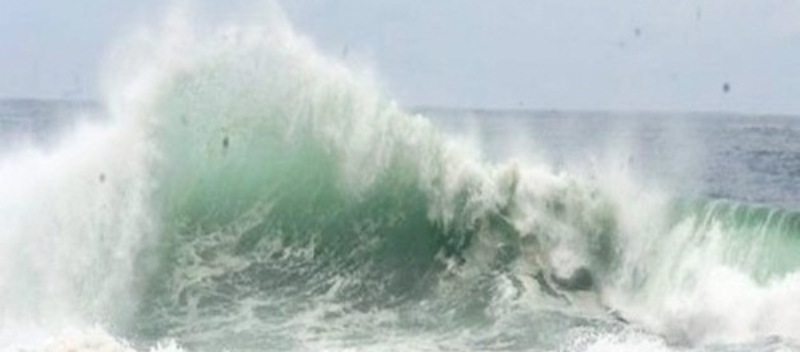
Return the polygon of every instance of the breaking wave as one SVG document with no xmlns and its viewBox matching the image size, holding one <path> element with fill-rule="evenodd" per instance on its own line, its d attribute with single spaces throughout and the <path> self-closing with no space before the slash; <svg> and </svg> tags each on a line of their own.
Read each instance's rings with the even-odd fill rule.
<svg viewBox="0 0 800 352">
<path fill-rule="evenodd" d="M 191 350 L 388 349 L 496 349 L 597 350 L 629 339 L 649 346 L 688 345 L 797 340 L 800 315 L 798 264 L 798 213 L 775 208 L 710 200 L 686 201 L 642 186 L 613 169 L 591 176 L 555 171 L 546 164 L 517 160 L 494 162 L 439 131 L 423 116 L 406 114 L 384 95 L 369 73 L 320 55 L 309 41 L 295 33 L 276 8 L 257 21 L 204 28 L 191 24 L 191 15 L 178 11 L 157 27 L 143 29 L 110 54 L 106 106 L 110 121 L 86 123 L 52 152 L 20 151 L 0 161 L 0 341 L 26 346 L 25 337 L 60 336 L 71 329 L 89 332 L 71 340 L 43 345 L 45 350 L 69 350 L 68 342 L 103 350 L 145 349 L 172 338 Z M 175 344 L 152 348 L 174 349 Z"/>
</svg>

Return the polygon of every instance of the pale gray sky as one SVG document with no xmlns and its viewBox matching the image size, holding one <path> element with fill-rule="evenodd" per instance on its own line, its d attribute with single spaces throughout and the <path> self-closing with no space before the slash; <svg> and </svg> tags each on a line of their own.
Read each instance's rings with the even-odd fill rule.
<svg viewBox="0 0 800 352">
<path fill-rule="evenodd" d="M 363 61 L 372 66 L 393 97 L 404 105 L 573 109 L 694 110 L 789 113 L 800 114 L 800 0 L 603 0 L 445 0 L 431 1 L 389 0 L 282 0 L 281 4 L 298 31 L 311 37 L 326 54 L 341 56 L 346 48 L 348 59 Z M 83 0 L 67 2 L 56 0 L 7 1 L 0 12 L 0 97 L 95 97 L 97 73 L 103 50 L 128 28 L 157 13 L 164 6 L 156 0 Z M 240 5 L 259 0 L 237 0 Z M 728 83 L 731 91 L 724 93 L 723 84 Z"/>
</svg>

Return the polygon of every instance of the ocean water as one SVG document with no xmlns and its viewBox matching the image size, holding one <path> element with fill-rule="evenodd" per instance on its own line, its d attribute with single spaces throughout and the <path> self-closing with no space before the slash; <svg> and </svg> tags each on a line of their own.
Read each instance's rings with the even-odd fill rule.
<svg viewBox="0 0 800 352">
<path fill-rule="evenodd" d="M 585 112 L 430 108 L 402 108 L 381 89 L 371 73 L 322 55 L 277 12 L 251 22 L 197 27 L 186 13 L 178 12 L 155 25 L 136 32 L 110 52 L 103 100 L 95 104 L 33 100 L 0 102 L 0 351 L 800 351 L 800 191 L 795 181 L 800 169 L 800 121 L 797 117 L 699 113 Z"/>
</svg>

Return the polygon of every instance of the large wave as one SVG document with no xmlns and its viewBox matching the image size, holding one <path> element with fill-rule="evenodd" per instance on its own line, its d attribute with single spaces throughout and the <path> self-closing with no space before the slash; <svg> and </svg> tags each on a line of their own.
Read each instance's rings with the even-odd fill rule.
<svg viewBox="0 0 800 352">
<path fill-rule="evenodd" d="M 626 336 L 619 332 L 662 335 L 669 344 L 728 343 L 766 338 L 798 339 L 800 278 L 796 275 L 797 214 L 783 210 L 713 201 L 681 201 L 653 189 L 642 188 L 621 170 L 605 169 L 590 175 L 554 171 L 545 164 L 519 160 L 493 162 L 437 130 L 424 116 L 406 114 L 385 97 L 369 73 L 320 55 L 309 41 L 295 33 L 275 7 L 257 21 L 201 28 L 188 21 L 192 16 L 178 10 L 160 26 L 140 30 L 109 55 L 106 107 L 111 120 L 86 125 L 54 152 L 22 151 L 0 161 L 0 214 L 2 253 L 0 260 L 0 340 L 15 344 L 19 331 L 54 332 L 97 325 L 142 345 L 170 337 L 196 349 L 303 349 L 390 346 L 486 349 L 563 348 L 565 341 L 574 341 L 573 349 L 586 349 L 574 335 L 593 328 L 588 336 Z M 588 344 L 607 342 L 606 338 L 587 338 Z"/>
</svg>

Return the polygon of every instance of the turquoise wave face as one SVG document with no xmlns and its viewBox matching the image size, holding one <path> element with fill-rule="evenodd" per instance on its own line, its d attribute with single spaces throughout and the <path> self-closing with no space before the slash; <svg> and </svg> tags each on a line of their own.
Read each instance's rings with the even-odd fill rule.
<svg viewBox="0 0 800 352">
<path fill-rule="evenodd" d="M 429 299 L 436 303 L 430 314 L 455 314 L 458 324 L 485 323 L 498 278 L 511 277 L 516 291 L 524 284 L 548 286 L 539 292 L 556 304 L 564 297 L 554 289 L 547 249 L 558 245 L 562 233 L 586 246 L 581 265 L 592 265 L 592 275 L 604 275 L 614 261 L 614 207 L 598 190 L 566 177 L 529 172 L 516 165 L 492 165 L 471 156 L 440 134 L 424 117 L 407 115 L 379 96 L 372 85 L 353 79 L 351 72 L 335 65 L 316 66 L 316 59 L 282 51 L 279 43 L 269 42 L 259 47 L 221 52 L 173 73 L 162 82 L 153 109 L 153 137 L 159 153 L 153 172 L 156 186 L 154 203 L 162 225 L 160 241 L 152 251 L 159 264 L 151 273 L 137 328 L 145 337 L 213 330 L 242 314 L 256 314 L 259 327 L 278 317 L 255 313 L 266 310 L 288 322 L 326 301 L 359 312 L 417 305 Z M 542 218 L 531 226 L 527 224 L 530 214 Z"/>
<path fill-rule="evenodd" d="M 723 200 L 676 201 L 671 216 L 674 227 L 682 224 L 689 225 L 693 234 L 691 242 L 701 245 L 707 241 L 715 232 L 724 234 L 723 260 L 727 265 L 743 270 L 762 283 L 790 274 L 800 266 L 800 260 L 796 255 L 800 249 L 800 213 L 782 208 L 759 205 L 751 205 Z"/>
</svg>

